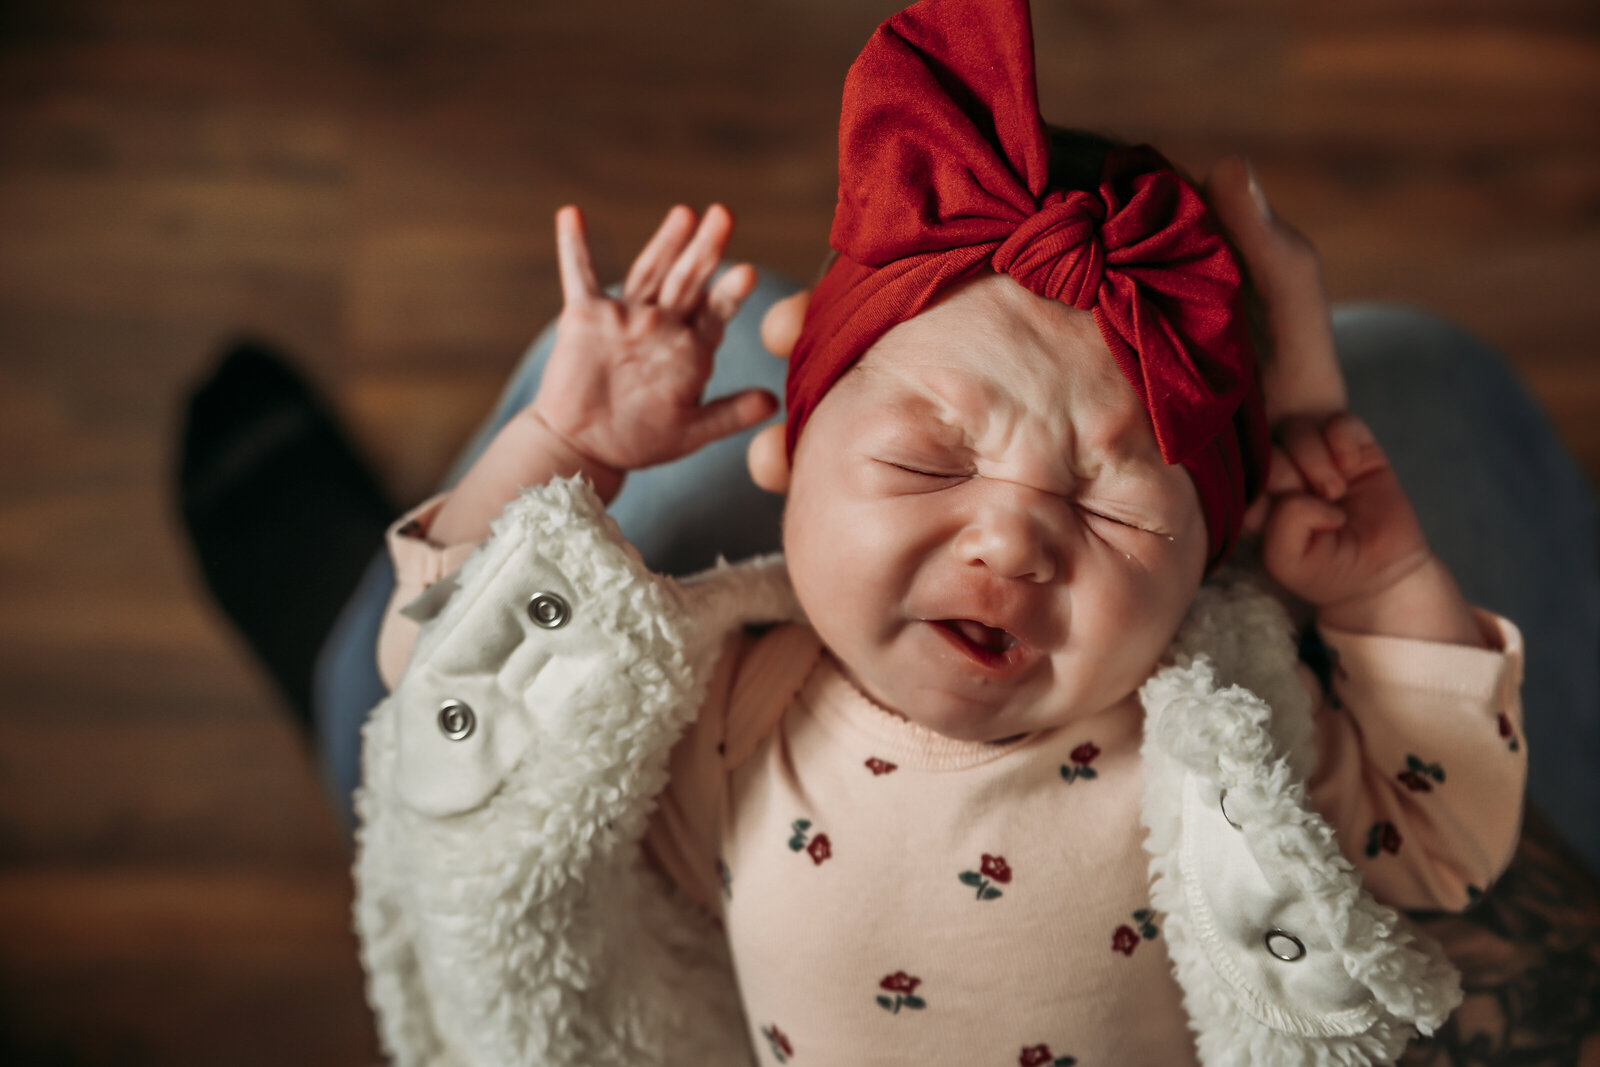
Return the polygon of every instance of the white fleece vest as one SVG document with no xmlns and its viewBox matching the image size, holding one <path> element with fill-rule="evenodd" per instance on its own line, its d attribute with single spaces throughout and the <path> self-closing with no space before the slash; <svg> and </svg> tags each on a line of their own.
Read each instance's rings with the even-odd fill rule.
<svg viewBox="0 0 1600 1067">
<path fill-rule="evenodd" d="M 640 846 L 675 742 L 699 709 L 723 639 L 734 627 L 799 617 L 780 557 L 718 568 L 682 582 L 649 573 L 587 487 L 572 479 L 531 490 L 507 507 L 489 540 L 459 572 L 407 609 L 427 622 L 397 689 L 372 712 L 364 732 L 364 783 L 357 795 L 356 925 L 384 1051 L 401 1067 L 744 1065 L 753 1063 L 724 940 L 713 924 L 644 865 Z M 1310 700 L 1296 677 L 1291 627 L 1282 607 L 1239 575 L 1223 575 L 1202 587 L 1162 666 L 1145 684 L 1144 811 L 1153 895 L 1204 1065 L 1345 1065 L 1394 1062 L 1416 1028 L 1430 1033 L 1460 1000 L 1458 977 L 1435 944 L 1364 891 L 1326 823 L 1306 807 L 1305 779 L 1312 765 Z"/>
</svg>

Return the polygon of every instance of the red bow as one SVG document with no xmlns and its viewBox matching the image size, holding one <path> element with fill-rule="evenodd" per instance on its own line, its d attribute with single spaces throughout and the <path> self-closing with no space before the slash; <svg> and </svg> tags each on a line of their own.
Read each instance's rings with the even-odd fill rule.
<svg viewBox="0 0 1600 1067">
<path fill-rule="evenodd" d="M 1031 28 L 1026 0 L 925 0 L 881 25 L 847 76 L 840 130 L 840 190 L 830 242 L 840 254 L 813 296 L 788 375 L 788 444 L 791 454 L 802 426 L 832 383 L 887 330 L 924 310 L 944 289 L 987 268 L 1009 274 L 1032 292 L 1091 311 L 1117 363 L 1149 412 L 1164 460 L 1183 464 L 1194 477 L 1211 526 L 1213 559 L 1224 553 L 1265 470 L 1265 424 L 1243 309 L 1241 272 L 1215 220 L 1195 190 L 1151 147 L 1110 149 L 1096 189 L 1080 191 L 1049 190 L 1050 145 L 1037 105 Z"/>
</svg>

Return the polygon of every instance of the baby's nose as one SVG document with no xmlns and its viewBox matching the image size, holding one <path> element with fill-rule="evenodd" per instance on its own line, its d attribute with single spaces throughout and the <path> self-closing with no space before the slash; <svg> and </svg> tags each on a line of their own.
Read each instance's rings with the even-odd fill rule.
<svg viewBox="0 0 1600 1067">
<path fill-rule="evenodd" d="M 987 508 L 965 525 L 956 538 L 955 549 L 964 563 L 984 566 L 1002 577 L 1044 583 L 1054 580 L 1058 565 L 1054 550 L 1043 524 L 1025 508 L 1013 506 Z"/>
</svg>

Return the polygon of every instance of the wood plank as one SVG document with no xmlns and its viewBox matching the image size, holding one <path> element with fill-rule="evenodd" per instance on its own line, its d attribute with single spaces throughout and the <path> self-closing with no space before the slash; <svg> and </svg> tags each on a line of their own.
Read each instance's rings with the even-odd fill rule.
<svg viewBox="0 0 1600 1067">
<path fill-rule="evenodd" d="M 820 263 L 833 204 L 836 109 L 843 73 L 870 30 L 899 0 L 621 0 L 605 5 L 502 2 L 210 4 L 199 0 L 16 0 L 0 6 L 0 677 L 10 697 L 0 717 L 0 1062 L 24 1064 L 362 1063 L 376 1056 L 348 929 L 348 854 L 308 755 L 248 652 L 206 599 L 175 518 L 171 469 L 182 398 L 227 338 L 246 331 L 281 342 L 328 395 L 401 499 L 425 495 L 488 407 L 521 349 L 558 307 L 549 219 L 558 204 L 580 202 L 591 215 L 602 272 L 615 277 L 670 203 L 730 202 L 741 220 L 733 252 L 804 280 Z M 1410 300 L 1458 319 L 1501 346 L 1544 401 L 1593 482 L 1600 485 L 1600 305 L 1590 291 L 1600 271 L 1600 21 L 1582 0 L 1167 0 L 1037 0 L 1041 100 L 1049 118 L 1153 142 L 1199 174 L 1226 151 L 1250 154 L 1276 207 L 1320 244 L 1336 298 Z"/>
</svg>

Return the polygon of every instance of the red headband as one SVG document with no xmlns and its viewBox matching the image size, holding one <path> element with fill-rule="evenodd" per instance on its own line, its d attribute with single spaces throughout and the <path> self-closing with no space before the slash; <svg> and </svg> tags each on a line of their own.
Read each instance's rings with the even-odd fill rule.
<svg viewBox="0 0 1600 1067">
<path fill-rule="evenodd" d="M 1037 103 L 1031 28 L 1026 0 L 924 0 L 880 25 L 847 75 L 841 119 L 839 200 L 829 242 L 840 254 L 815 290 L 790 362 L 787 385 L 787 448 L 792 456 L 801 428 L 833 383 L 889 329 L 923 311 L 943 290 L 988 268 L 1007 274 L 1036 294 L 1091 312 L 1119 367 L 1149 412 L 1164 461 L 1185 466 L 1197 488 L 1207 521 L 1212 564 L 1231 549 L 1245 507 L 1262 483 L 1268 451 L 1265 420 L 1244 313 L 1241 272 L 1218 224 L 1195 190 L 1152 148 L 1111 149 L 1096 190 L 1047 192 L 1051 150 Z"/>
</svg>

